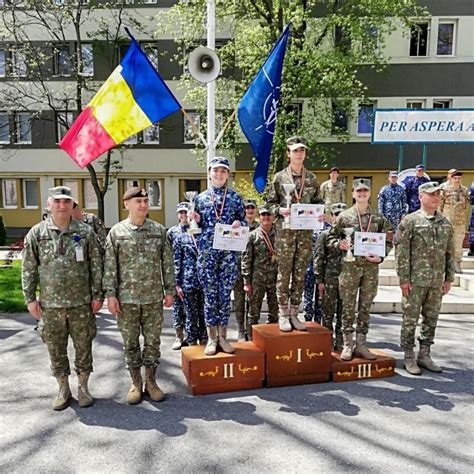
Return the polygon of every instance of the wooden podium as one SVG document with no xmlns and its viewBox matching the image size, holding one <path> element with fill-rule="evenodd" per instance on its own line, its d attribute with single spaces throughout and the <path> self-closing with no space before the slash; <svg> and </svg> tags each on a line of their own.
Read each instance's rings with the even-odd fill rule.
<svg viewBox="0 0 474 474">
<path fill-rule="evenodd" d="M 340 357 L 340 353 L 332 352 L 332 378 L 334 382 L 350 381 L 388 377 L 395 375 L 396 360 L 381 351 L 371 349 L 369 350 L 377 356 L 377 360 L 368 360 L 356 357 L 349 361 L 343 361 Z"/>
<path fill-rule="evenodd" d="M 317 323 L 306 322 L 307 331 L 299 331 L 283 332 L 279 330 L 278 324 L 264 324 L 252 326 L 253 334 L 252 341 L 259 349 L 265 353 L 266 361 L 266 386 L 272 387 L 322 382 L 328 381 L 331 369 L 331 361 L 332 339 L 331 332 Z"/>
<path fill-rule="evenodd" d="M 262 388 L 265 375 L 265 354 L 251 342 L 237 342 L 232 344 L 236 349 L 234 354 L 228 354 L 220 352 L 213 356 L 204 355 L 204 346 L 183 347 L 181 350 L 182 368 L 193 395 L 200 395 Z"/>
</svg>

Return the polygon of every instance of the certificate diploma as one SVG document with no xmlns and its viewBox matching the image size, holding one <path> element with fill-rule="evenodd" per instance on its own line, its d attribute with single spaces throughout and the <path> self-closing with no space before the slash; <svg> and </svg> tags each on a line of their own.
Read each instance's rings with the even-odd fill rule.
<svg viewBox="0 0 474 474">
<path fill-rule="evenodd" d="M 354 235 L 354 252 L 353 252 L 355 256 L 366 256 L 370 254 L 376 256 L 382 257 L 382 258 L 386 256 L 386 233 L 366 232 L 355 232 Z"/>
<path fill-rule="evenodd" d="M 249 226 L 241 226 L 233 229 L 231 225 L 217 223 L 215 228 L 213 244 L 213 248 L 219 250 L 238 251 L 242 252 L 245 250 L 249 233 Z"/>
<path fill-rule="evenodd" d="M 324 222 L 320 222 L 318 219 L 324 212 L 324 205 L 316 204 L 295 204 L 297 203 L 291 205 L 291 217 L 290 221 L 292 230 L 314 230 L 323 228 Z"/>
</svg>

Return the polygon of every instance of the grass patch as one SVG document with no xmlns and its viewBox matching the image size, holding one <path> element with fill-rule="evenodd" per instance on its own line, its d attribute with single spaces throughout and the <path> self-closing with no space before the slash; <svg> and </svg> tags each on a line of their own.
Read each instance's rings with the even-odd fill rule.
<svg viewBox="0 0 474 474">
<path fill-rule="evenodd" d="M 18 260 L 13 262 L 12 267 L 8 268 L 0 268 L 0 312 L 25 312 L 27 311 L 21 287 L 21 261 Z"/>
</svg>

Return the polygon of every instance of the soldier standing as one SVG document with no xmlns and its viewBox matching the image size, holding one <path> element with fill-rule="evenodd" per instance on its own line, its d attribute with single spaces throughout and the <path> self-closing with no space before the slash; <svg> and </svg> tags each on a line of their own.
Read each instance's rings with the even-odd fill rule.
<svg viewBox="0 0 474 474">
<path fill-rule="evenodd" d="M 238 340 L 242 341 L 246 339 L 245 314 L 245 299 L 244 282 L 241 270 L 241 254 L 237 252 L 237 257 L 238 275 L 236 283 L 234 287 L 234 302 L 235 314 L 238 327 Z M 256 219 L 257 208 L 256 207 L 256 201 L 252 199 L 244 200 L 245 212 L 246 216 L 245 219 L 245 223 L 249 228 L 249 232 L 256 229 L 258 226 Z"/>
<path fill-rule="evenodd" d="M 135 404 L 141 401 L 143 389 L 141 367 L 145 365 L 145 390 L 153 401 L 161 401 L 166 397 L 156 383 L 155 376 L 160 357 L 160 340 L 163 322 L 163 297 L 165 307 L 171 306 L 173 301 L 174 287 L 173 262 L 171 246 L 166 237 L 166 229 L 160 224 L 146 218 L 149 210 L 149 202 L 147 190 L 137 187 L 132 187 L 123 194 L 123 202 L 129 213 L 128 217 L 111 228 L 107 238 L 103 284 L 109 311 L 117 317 L 118 327 L 123 339 L 125 360 L 133 382 L 127 396 L 128 404 Z M 144 339 L 143 350 L 140 346 L 140 332 Z"/>
<path fill-rule="evenodd" d="M 59 186 L 49 190 L 49 217 L 33 227 L 26 236 L 22 259 L 22 287 L 30 314 L 39 321 L 40 334 L 48 349 L 52 373 L 58 382 L 59 392 L 53 403 L 53 410 L 63 410 L 68 406 L 71 395 L 69 384 L 70 367 L 67 352 L 69 335 L 73 341 L 75 350 L 75 369 L 78 375 L 78 396 L 79 406 L 84 407 L 92 405 L 93 399 L 88 390 L 88 378 L 93 369 L 92 342 L 96 334 L 96 325 L 95 314 L 101 309 L 103 300 L 102 285 L 102 266 L 103 262 L 99 243 L 96 236 L 90 227 L 72 218 L 73 199 L 70 188 Z M 38 284 L 40 288 L 40 301 L 35 297 Z"/>
<path fill-rule="evenodd" d="M 469 234 L 469 249 L 468 256 L 474 256 L 474 183 L 472 183 L 470 188 L 470 192 L 471 214 L 470 219 Z"/>
<path fill-rule="evenodd" d="M 346 203 L 346 189 L 344 183 L 341 181 L 339 181 L 340 170 L 336 167 L 331 167 L 329 174 L 329 179 L 321 184 L 320 197 L 324 202 L 327 212 L 330 213 L 332 204 L 339 203 Z"/>
<path fill-rule="evenodd" d="M 178 350 L 182 347 L 185 336 L 184 331 L 186 320 L 184 305 L 183 300 L 177 295 L 175 295 L 173 303 L 173 325 L 176 337 L 172 345 L 172 350 Z M 178 224 L 170 228 L 167 233 L 167 237 L 174 251 L 174 246 L 177 236 L 183 233 L 187 233 L 189 227 L 187 214 L 190 208 L 188 202 L 179 202 L 177 208 Z"/>
<path fill-rule="evenodd" d="M 249 297 L 248 336 L 250 341 L 252 338 L 252 333 L 251 326 L 259 322 L 260 315 L 263 299 L 266 294 L 267 298 L 268 312 L 267 323 L 276 323 L 278 320 L 278 303 L 276 293 L 277 269 L 277 264 L 275 248 L 275 240 L 276 232 L 273 226 L 274 216 L 266 206 L 259 207 L 260 225 L 257 229 L 251 232 L 249 238 L 246 249 L 242 257 L 242 272 L 244 280 L 244 288 Z"/>
<path fill-rule="evenodd" d="M 402 186 L 398 184 L 398 173 L 395 171 L 391 171 L 388 178 L 389 184 L 384 186 L 380 191 L 378 197 L 378 212 L 383 215 L 391 225 L 391 230 L 395 233 L 400 222 L 407 212 L 407 202 L 405 190 Z"/>
<path fill-rule="evenodd" d="M 343 342 L 342 327 L 342 301 L 339 294 L 339 276 L 341 272 L 341 263 L 342 251 L 337 247 L 328 245 L 329 229 L 325 229 L 319 236 L 316 245 L 314 263 L 315 278 L 319 293 L 322 299 L 323 311 L 322 325 L 335 334 L 334 347 L 335 351 L 341 351 Z M 347 209 L 345 203 L 334 203 L 331 208 L 331 219 L 333 224 L 337 217 L 343 211 Z"/>
<path fill-rule="evenodd" d="M 293 137 L 287 140 L 287 155 L 290 166 L 275 174 L 269 191 L 267 203 L 272 213 L 277 216 L 276 223 L 277 232 L 275 245 L 278 259 L 277 293 L 279 309 L 279 326 L 281 331 L 291 331 L 292 327 L 297 330 L 306 330 L 305 325 L 298 318 L 298 313 L 304 286 L 304 277 L 307 266 L 312 254 L 312 230 L 302 230 L 282 229 L 283 218 L 290 215 L 290 208 L 286 207 L 286 195 L 283 189 L 283 184 L 295 184 L 295 191 L 291 194 L 292 203 L 311 204 L 323 204 L 319 196 L 319 185 L 314 174 L 304 168 L 307 147 L 303 138 L 299 137 Z"/>
<path fill-rule="evenodd" d="M 105 246 L 107 234 L 107 230 L 104 223 L 94 214 L 83 211 L 76 200 L 75 202 L 74 200 L 72 217 L 77 220 L 81 221 L 91 227 L 97 236 L 102 249 L 105 249 Z"/>
<path fill-rule="evenodd" d="M 235 284 L 238 272 L 236 252 L 217 249 L 213 248 L 215 228 L 218 223 L 230 225 L 234 228 L 240 227 L 244 222 L 245 215 L 243 202 L 240 194 L 229 188 L 227 184 L 230 168 L 228 160 L 223 157 L 215 157 L 210 161 L 208 170 L 211 183 L 210 187 L 196 198 L 194 218 L 202 229 L 202 234 L 199 244 L 198 267 L 198 274 L 204 293 L 204 313 L 208 336 L 208 342 L 204 351 L 206 355 L 215 355 L 218 344 L 224 352 L 232 354 L 235 350 L 226 339 L 228 322 L 230 315 L 231 292 Z"/>
<path fill-rule="evenodd" d="M 469 190 L 461 184 L 462 178 L 462 172 L 454 169 L 451 172 L 450 184 L 442 188 L 441 197 L 440 211 L 452 224 L 454 231 L 454 258 L 455 256 L 454 267 L 456 273 L 463 273 L 461 266 L 463 251 L 463 243 L 466 231 L 466 226 L 467 220 L 466 213 L 469 203 Z"/>
<path fill-rule="evenodd" d="M 352 262 L 343 259 L 341 273 L 339 279 L 339 290 L 342 301 L 342 325 L 344 345 L 341 355 L 342 360 L 351 360 L 353 354 L 366 359 L 372 360 L 377 357 L 366 348 L 366 340 L 369 329 L 370 308 L 377 293 L 379 265 L 383 260 L 381 256 L 368 255 L 366 256 L 356 256 Z M 354 205 L 339 215 L 329 235 L 329 245 L 339 248 L 344 251 L 350 249 L 343 229 L 350 228 L 357 232 L 368 232 L 387 233 L 389 225 L 385 218 L 377 212 L 373 211 L 369 205 L 370 193 L 370 186 L 366 179 L 358 179 L 353 185 L 353 197 L 355 201 Z M 356 344 L 354 349 L 353 332 L 356 319 Z M 391 242 L 387 240 L 386 247 L 386 255 L 392 246 Z M 357 301 L 357 321 L 355 314 Z"/>
<path fill-rule="evenodd" d="M 418 187 L 423 184 L 430 181 L 427 177 L 424 176 L 425 166 L 419 163 L 415 168 L 415 176 L 407 180 L 405 187 L 405 189 L 408 207 L 408 213 L 414 212 L 420 208 L 420 204 L 418 192 Z"/>
<path fill-rule="evenodd" d="M 396 267 L 402 293 L 402 303 L 403 317 L 401 329 L 401 346 L 404 351 L 404 367 L 412 375 L 421 375 L 420 366 L 434 372 L 439 372 L 443 370 L 433 362 L 430 356 L 430 347 L 434 342 L 435 332 L 443 295 L 448 293 L 454 280 L 453 229 L 451 224 L 437 209 L 440 203 L 441 192 L 437 182 L 428 182 L 419 187 L 421 209 L 405 218 L 401 223 L 396 234 Z M 419 338 L 420 348 L 416 362 L 413 349 L 414 348 L 416 326 L 421 312 L 422 318 L 421 334 Z"/>
</svg>

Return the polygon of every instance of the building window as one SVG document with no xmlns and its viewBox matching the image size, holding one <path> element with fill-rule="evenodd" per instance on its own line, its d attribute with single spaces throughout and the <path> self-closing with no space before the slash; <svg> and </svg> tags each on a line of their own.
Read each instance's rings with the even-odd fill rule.
<svg viewBox="0 0 474 474">
<path fill-rule="evenodd" d="M 285 123 L 285 127 L 286 135 L 289 136 L 295 135 L 300 128 L 302 124 L 303 104 L 302 102 L 294 102 L 285 106 L 285 117 L 286 115 Z"/>
<path fill-rule="evenodd" d="M 83 184 L 84 208 L 89 209 L 97 209 L 98 205 L 97 196 L 93 187 L 91 179 L 83 179 Z"/>
<path fill-rule="evenodd" d="M 335 48 L 342 52 L 348 52 L 351 48 L 351 38 L 349 30 L 345 27 L 340 25 L 336 25 L 334 31 L 334 44 Z"/>
<path fill-rule="evenodd" d="M 37 179 L 22 179 L 23 193 L 23 208 L 38 208 L 39 204 L 38 199 L 38 183 Z"/>
<path fill-rule="evenodd" d="M 1 48 L 0 51 L 0 77 L 5 77 L 6 75 L 6 50 L 3 48 Z"/>
<path fill-rule="evenodd" d="M 92 44 L 81 44 L 82 55 L 82 59 L 83 63 L 82 68 L 82 75 L 90 77 L 94 75 L 94 67 L 93 48 Z"/>
<path fill-rule="evenodd" d="M 374 111 L 374 104 L 359 104 L 357 126 L 357 135 L 371 135 L 373 127 Z"/>
<path fill-rule="evenodd" d="M 71 76 L 72 72 L 72 67 L 71 56 L 70 52 L 69 45 L 55 45 L 53 48 L 53 75 L 57 76 L 66 77 Z"/>
<path fill-rule="evenodd" d="M 63 179 L 61 184 L 64 186 L 68 187 L 71 191 L 72 196 L 75 200 L 79 198 L 78 187 L 78 180 L 74 178 L 71 179 Z"/>
<path fill-rule="evenodd" d="M 140 187 L 140 182 L 139 180 L 127 179 L 125 180 L 124 181 L 124 189 L 125 191 L 133 187 Z"/>
<path fill-rule="evenodd" d="M 4 112 L 0 112 L 0 144 L 6 144 L 10 143 L 10 124 L 9 117 L 8 113 Z"/>
<path fill-rule="evenodd" d="M 161 196 L 161 184 L 159 180 L 146 180 L 146 189 L 148 193 L 149 200 L 149 204 L 151 209 L 162 209 Z"/>
<path fill-rule="evenodd" d="M 434 100 L 433 101 L 433 108 L 438 109 L 447 109 L 451 108 L 452 104 L 452 100 L 450 99 L 436 99 Z"/>
<path fill-rule="evenodd" d="M 118 61 L 120 64 L 126 54 L 127 51 L 131 44 L 132 43 L 126 43 L 118 45 L 117 49 L 118 57 Z"/>
<path fill-rule="evenodd" d="M 31 114 L 26 112 L 18 112 L 15 116 L 15 143 L 20 144 L 32 144 L 32 134 L 31 129 L 32 123 Z"/>
<path fill-rule="evenodd" d="M 413 100 L 407 100 L 406 107 L 409 109 L 421 109 L 425 108 L 425 103 L 426 103 L 424 99 L 415 99 Z"/>
<path fill-rule="evenodd" d="M 159 62 L 159 52 L 158 47 L 156 43 L 141 43 L 141 46 L 143 50 L 154 67 L 158 70 Z"/>
<path fill-rule="evenodd" d="M 24 51 L 14 48 L 11 51 L 11 75 L 14 77 L 27 77 L 27 70 L 26 57 Z"/>
<path fill-rule="evenodd" d="M 124 145 L 134 145 L 138 143 L 138 139 L 137 134 L 135 134 L 126 139 L 121 143 Z"/>
<path fill-rule="evenodd" d="M 378 29 L 375 25 L 366 24 L 364 34 L 362 41 L 362 50 L 364 51 L 376 49 L 378 46 Z"/>
<path fill-rule="evenodd" d="M 59 143 L 64 137 L 71 126 L 74 120 L 73 113 L 69 112 L 62 111 L 57 113 L 56 117 L 57 135 L 57 143 Z"/>
<path fill-rule="evenodd" d="M 143 143 L 146 144 L 159 144 L 160 142 L 160 132 L 159 123 L 158 123 L 146 128 L 143 132 Z"/>
<path fill-rule="evenodd" d="M 196 192 L 200 193 L 204 190 L 201 187 L 201 180 L 199 179 L 185 179 L 184 182 L 184 192 L 192 191 L 196 191 Z"/>
<path fill-rule="evenodd" d="M 455 22 L 439 22 L 438 27 L 437 52 L 437 56 L 453 56 L 455 53 Z"/>
<path fill-rule="evenodd" d="M 157 2 L 157 0 L 143 0 L 143 3 L 146 4 L 156 4 Z"/>
<path fill-rule="evenodd" d="M 17 208 L 17 198 L 16 179 L 3 179 L 2 184 L 3 208 Z"/>
<path fill-rule="evenodd" d="M 410 56 L 427 56 L 428 52 L 429 36 L 429 24 L 425 22 L 423 23 L 417 23 L 416 25 L 412 26 L 410 40 Z"/>
<path fill-rule="evenodd" d="M 333 118 L 332 122 L 331 133 L 334 135 L 347 133 L 348 129 L 348 115 L 347 111 L 349 106 L 344 102 L 332 101 L 332 110 Z"/>
<path fill-rule="evenodd" d="M 193 143 L 196 138 L 195 133 L 191 124 L 186 117 L 183 117 L 184 121 L 184 143 Z M 189 116 L 193 122 L 197 130 L 199 130 L 201 121 L 200 113 L 196 112 L 188 112 Z"/>
</svg>

